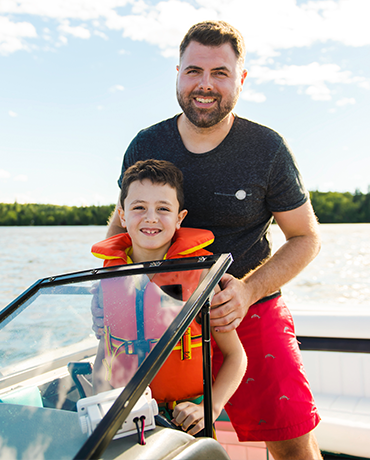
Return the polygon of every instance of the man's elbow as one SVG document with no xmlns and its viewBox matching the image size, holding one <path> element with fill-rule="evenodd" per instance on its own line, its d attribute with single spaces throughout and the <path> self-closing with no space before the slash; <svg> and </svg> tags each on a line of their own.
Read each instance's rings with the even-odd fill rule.
<svg viewBox="0 0 370 460">
<path fill-rule="evenodd" d="M 311 254 L 311 260 L 312 260 L 317 257 L 321 249 L 321 237 L 320 233 L 318 229 L 315 229 L 315 230 L 311 232 L 307 235 L 306 236 L 310 250 Z"/>
</svg>

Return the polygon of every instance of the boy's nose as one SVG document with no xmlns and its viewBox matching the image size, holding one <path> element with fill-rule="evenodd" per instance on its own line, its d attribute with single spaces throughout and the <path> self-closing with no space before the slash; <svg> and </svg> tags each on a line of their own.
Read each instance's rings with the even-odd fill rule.
<svg viewBox="0 0 370 460">
<path fill-rule="evenodd" d="M 145 221 L 150 223 L 155 222 L 158 220 L 157 216 L 154 210 L 148 210 L 145 216 Z"/>
</svg>

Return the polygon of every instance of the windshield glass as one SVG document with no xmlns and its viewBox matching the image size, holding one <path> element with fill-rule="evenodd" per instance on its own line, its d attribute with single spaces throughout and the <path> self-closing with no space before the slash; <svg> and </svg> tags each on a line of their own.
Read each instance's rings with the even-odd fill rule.
<svg viewBox="0 0 370 460">
<path fill-rule="evenodd" d="M 94 369 L 90 381 L 93 387 L 87 396 L 115 388 L 126 386 L 144 360 L 176 317 L 199 283 L 203 269 L 189 271 L 157 273 L 115 277 L 98 281 L 88 281 L 76 284 L 68 284 L 43 288 L 22 307 L 22 314 L 14 314 L 14 319 L 4 326 L 1 332 L 0 355 L 1 374 L 3 378 L 14 374 L 25 373 L 34 376 L 67 360 L 71 362 L 84 358 L 92 363 Z M 91 304 L 94 300 L 101 308 L 102 323 L 99 340 L 92 329 Z M 201 337 L 199 335 L 192 340 L 199 346 Z M 59 400 L 58 408 L 64 407 L 67 401 Z M 181 351 L 181 343 L 179 353 L 188 351 L 184 343 Z"/>
</svg>

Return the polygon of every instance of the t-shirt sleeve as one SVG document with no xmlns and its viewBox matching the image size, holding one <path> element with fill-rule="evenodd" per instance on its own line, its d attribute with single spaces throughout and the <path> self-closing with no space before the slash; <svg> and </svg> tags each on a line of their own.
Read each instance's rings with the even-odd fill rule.
<svg viewBox="0 0 370 460">
<path fill-rule="evenodd" d="M 271 212 L 282 212 L 292 210 L 297 208 L 304 204 L 309 198 L 309 194 L 305 187 L 294 156 L 289 147 L 283 138 L 281 143 L 270 166 L 270 170 L 269 185 L 266 199 L 268 207 Z"/>
</svg>

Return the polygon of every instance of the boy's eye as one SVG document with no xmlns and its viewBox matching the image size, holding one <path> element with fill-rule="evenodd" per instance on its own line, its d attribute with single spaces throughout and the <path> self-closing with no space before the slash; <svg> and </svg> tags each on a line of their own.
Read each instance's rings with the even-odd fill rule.
<svg viewBox="0 0 370 460">
<path fill-rule="evenodd" d="M 140 205 L 133 207 L 133 210 L 142 210 L 145 208 L 142 206 L 138 206 Z"/>
<path fill-rule="evenodd" d="M 171 212 L 170 211 L 170 209 L 166 207 L 162 207 L 158 209 L 161 211 Z"/>
</svg>

